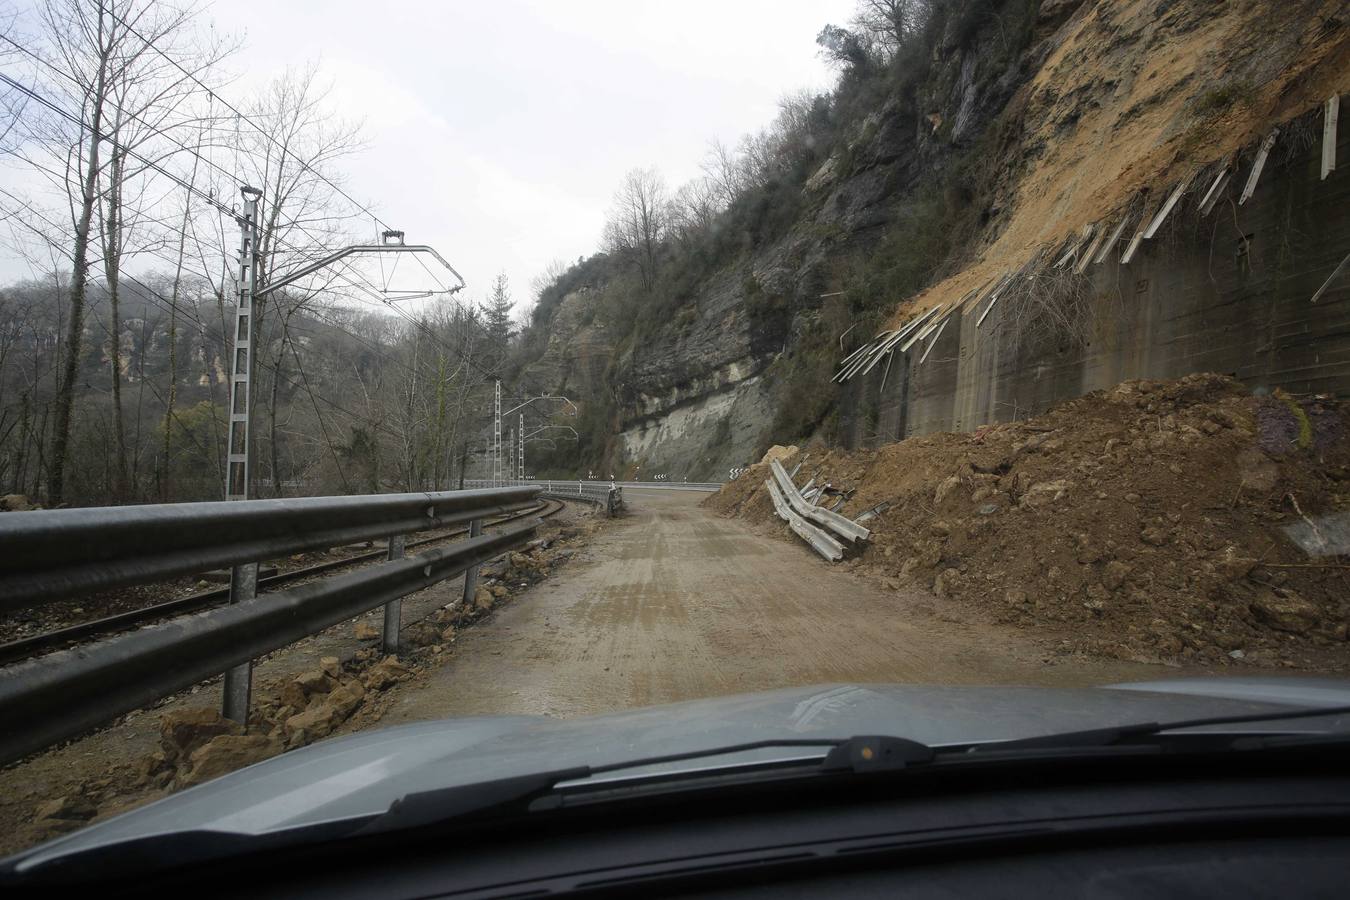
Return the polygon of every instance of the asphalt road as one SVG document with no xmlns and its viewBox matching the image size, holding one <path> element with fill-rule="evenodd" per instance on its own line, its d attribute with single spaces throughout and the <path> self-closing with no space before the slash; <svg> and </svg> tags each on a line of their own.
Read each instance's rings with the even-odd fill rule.
<svg viewBox="0 0 1350 900">
<path fill-rule="evenodd" d="M 1066 658 L 1047 663 L 1047 638 L 973 620 L 921 590 L 891 591 L 821 560 L 803 545 L 752 532 L 742 521 L 721 518 L 698 507 L 705 494 L 626 488 L 631 513 L 602 532 L 567 566 L 460 636 L 451 660 L 407 688 L 382 720 L 384 725 L 435 717 L 476 714 L 545 714 L 565 717 L 652 704 L 781 687 L 843 681 L 872 682 L 1081 685 L 1172 676 L 1177 671 L 1159 666 Z"/>
</svg>

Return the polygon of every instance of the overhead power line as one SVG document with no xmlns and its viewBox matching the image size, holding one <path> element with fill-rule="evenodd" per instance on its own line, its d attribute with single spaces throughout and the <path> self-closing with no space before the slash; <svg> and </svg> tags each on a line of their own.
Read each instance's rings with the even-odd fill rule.
<svg viewBox="0 0 1350 900">
<path fill-rule="evenodd" d="M 130 32 L 204 90 L 242 121 L 246 122 L 268 141 L 279 149 L 287 149 L 264 128 L 222 97 L 160 48 L 140 33 L 121 16 L 107 7 L 103 0 L 97 0 L 100 10 L 114 19 Z M 358 201 L 327 176 L 302 160 L 297 160 L 302 167 L 328 185 L 336 192 L 369 216 L 380 228 L 389 229 L 388 225 L 366 206 Z"/>
</svg>

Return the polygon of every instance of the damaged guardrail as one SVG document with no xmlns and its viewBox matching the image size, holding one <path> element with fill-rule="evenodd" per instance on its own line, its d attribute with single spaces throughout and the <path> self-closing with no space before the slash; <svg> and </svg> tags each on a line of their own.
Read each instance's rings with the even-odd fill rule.
<svg viewBox="0 0 1350 900">
<path fill-rule="evenodd" d="M 476 532 L 483 517 L 531 508 L 540 489 L 532 486 L 475 491 L 198 503 L 9 513 L 0 519 L 0 609 L 18 609 L 114 587 L 150 582 L 223 565 L 233 565 L 232 588 L 243 587 L 226 607 L 175 619 L 74 649 L 60 651 L 0 669 L 0 764 L 10 762 L 223 672 L 226 716 L 247 721 L 251 678 L 251 660 L 372 609 L 385 606 L 385 644 L 396 648 L 401 598 L 466 571 L 509 550 L 525 545 L 536 533 L 537 521 L 404 557 L 404 534 L 469 520 Z M 388 537 L 390 561 L 284 591 L 253 597 L 258 560 L 360 540 Z"/>
<path fill-rule="evenodd" d="M 828 559 L 835 561 L 843 558 L 846 542 L 851 543 L 868 540 L 871 533 L 869 529 L 838 513 L 811 503 L 805 499 L 779 461 L 775 458 L 770 464 L 773 480 L 766 483 L 779 516 L 787 521 L 794 531 Z"/>
</svg>

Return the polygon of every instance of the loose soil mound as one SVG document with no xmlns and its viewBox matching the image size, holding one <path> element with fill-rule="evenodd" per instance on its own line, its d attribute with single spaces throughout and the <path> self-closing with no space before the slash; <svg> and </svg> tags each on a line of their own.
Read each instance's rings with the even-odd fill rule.
<svg viewBox="0 0 1350 900">
<path fill-rule="evenodd" d="M 852 516 L 878 504 L 891 504 L 872 524 L 875 533 L 859 564 L 897 582 L 918 584 L 958 603 L 977 605 L 1001 622 L 1027 626 L 1050 625 L 1082 635 L 1079 649 L 1125 659 L 1191 660 L 1293 665 L 1292 653 L 1315 648 L 1350 665 L 1346 623 L 1350 610 L 1350 563 L 1333 554 L 1350 552 L 1334 535 L 1344 510 L 1350 507 L 1350 448 L 1343 405 L 1327 398 L 1297 400 L 1281 393 L 1254 397 L 1235 381 L 1216 375 L 1193 375 L 1174 381 L 1133 381 L 1065 403 L 1037 419 L 985 427 L 973 433 L 927 435 L 866 452 L 811 454 L 796 481 L 813 477 L 856 492 L 840 512 Z M 757 521 L 773 520 L 763 465 L 753 468 L 705 502 L 715 510 Z"/>
</svg>

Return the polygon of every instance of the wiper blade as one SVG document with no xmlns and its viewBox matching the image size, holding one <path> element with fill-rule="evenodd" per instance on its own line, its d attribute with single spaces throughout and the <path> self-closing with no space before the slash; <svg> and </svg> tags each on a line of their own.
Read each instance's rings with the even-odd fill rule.
<svg viewBox="0 0 1350 900">
<path fill-rule="evenodd" d="M 641 769 L 671 763 L 727 756 L 756 750 L 792 747 L 812 747 L 827 751 L 814 771 L 820 773 L 865 773 L 898 769 L 910 765 L 931 762 L 936 756 L 936 750 L 918 742 L 887 736 L 858 736 L 845 739 L 774 739 L 637 759 L 616 763 L 534 774 L 410 794 L 394 802 L 387 812 L 376 817 L 351 833 L 358 836 L 498 815 L 516 814 L 529 810 L 531 804 L 567 785 L 569 789 L 586 790 L 585 780 L 600 775 Z M 651 781 L 678 783 L 690 777 L 709 775 L 708 769 L 693 773 L 676 770 L 652 774 Z M 757 771 L 779 767 L 800 768 L 801 758 L 769 760 L 753 764 Z M 725 774 L 735 774 L 740 767 L 726 767 Z"/>
<path fill-rule="evenodd" d="M 388 810 L 352 832 L 353 836 L 367 835 L 526 809 L 531 801 L 551 791 L 559 782 L 588 777 L 595 771 L 586 767 L 580 767 L 456 786 L 409 794 L 394 801 Z"/>
<path fill-rule="evenodd" d="M 998 741 L 979 744 L 968 749 L 974 751 L 1003 751 L 1042 748 L 1103 747 L 1118 745 L 1172 731 L 1219 725 L 1273 722 L 1286 720 L 1350 714 L 1350 706 L 1331 706 L 1285 711 L 1197 718 L 1164 722 L 1147 722 L 1032 737 L 1007 741 Z"/>
</svg>

